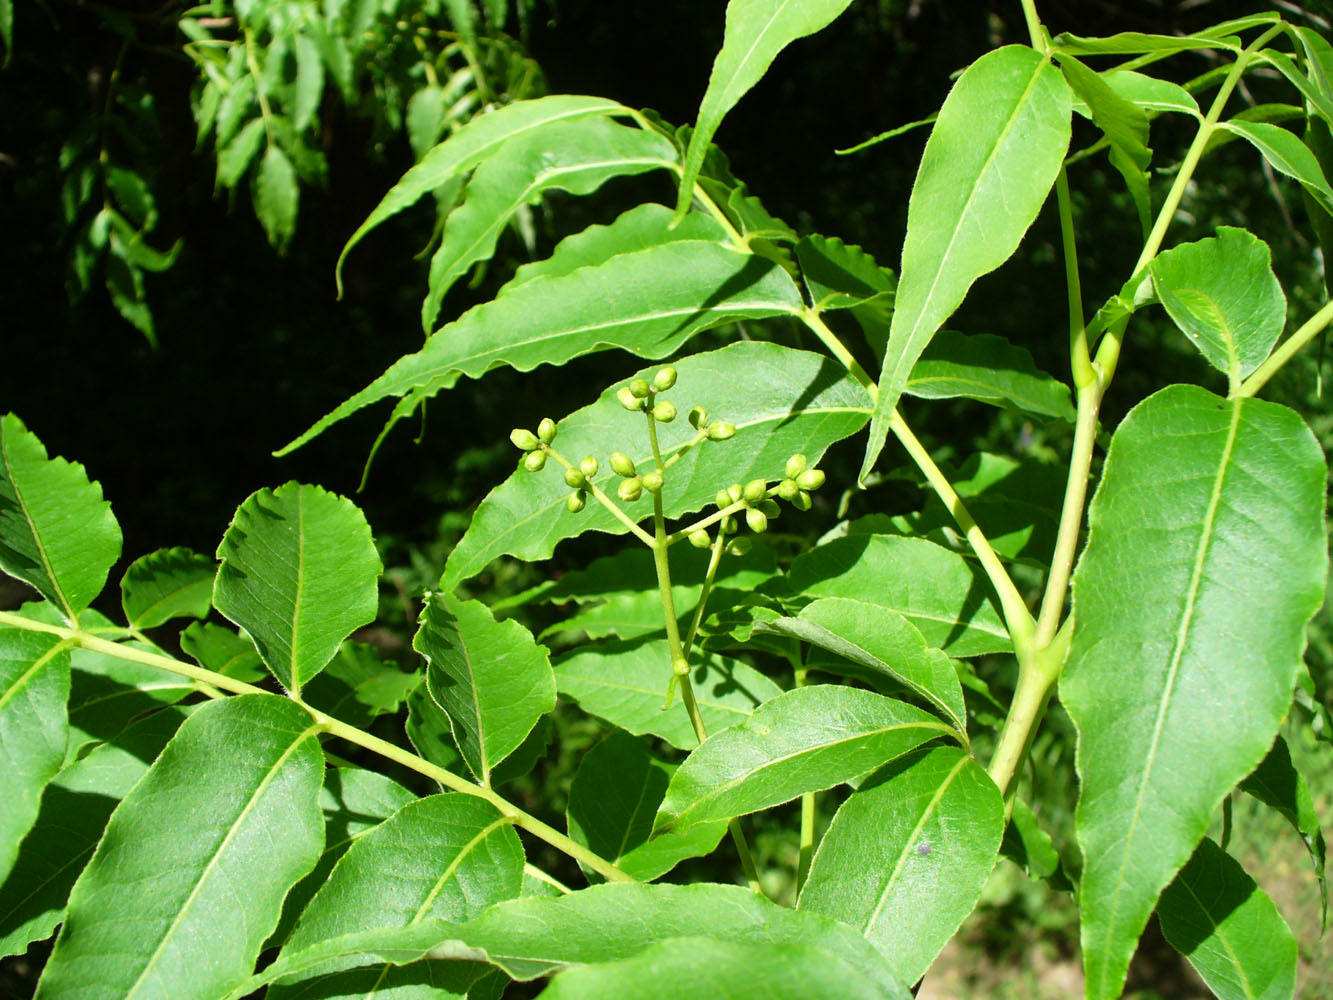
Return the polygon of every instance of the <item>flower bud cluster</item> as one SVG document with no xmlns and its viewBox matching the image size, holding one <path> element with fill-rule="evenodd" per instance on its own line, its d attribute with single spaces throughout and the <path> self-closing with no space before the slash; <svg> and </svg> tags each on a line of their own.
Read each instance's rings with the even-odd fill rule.
<svg viewBox="0 0 1333 1000">
<path fill-rule="evenodd" d="M 778 497 L 790 503 L 799 510 L 809 510 L 812 504 L 810 493 L 824 484 L 825 474 L 820 470 L 807 467 L 807 457 L 802 454 L 797 454 L 788 459 L 785 470 L 786 476 L 771 488 L 766 479 L 756 479 L 744 484 L 736 483 L 718 492 L 715 501 L 719 510 L 741 504 L 746 525 L 755 534 L 766 532 L 770 520 L 780 515 L 780 508 L 773 498 Z M 725 534 L 739 530 L 735 516 L 729 515 L 721 520 L 720 530 Z M 693 544 L 701 544 L 693 537 L 696 532 L 689 537 Z M 738 548 L 738 539 L 732 543 L 732 548 Z"/>
</svg>

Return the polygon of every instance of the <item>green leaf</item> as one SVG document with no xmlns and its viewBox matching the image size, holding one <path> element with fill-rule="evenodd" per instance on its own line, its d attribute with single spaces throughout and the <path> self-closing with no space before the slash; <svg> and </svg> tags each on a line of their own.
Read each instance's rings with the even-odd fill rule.
<svg viewBox="0 0 1333 1000">
<path fill-rule="evenodd" d="M 196 622 L 191 624 L 180 634 L 180 643 L 182 651 L 196 660 L 201 666 L 237 679 L 252 683 L 264 677 L 263 663 L 252 641 L 229 628 L 209 622 Z"/>
<path fill-rule="evenodd" d="M 440 390 L 452 387 L 461 375 L 478 378 L 499 365 L 527 372 L 541 365 L 559 365 L 584 354 L 616 348 L 647 358 L 664 358 L 697 333 L 738 320 L 797 313 L 802 307 L 799 292 L 787 273 L 770 261 L 704 240 L 674 242 L 616 256 L 599 265 L 582 268 L 567 275 L 533 278 L 490 301 L 478 305 L 431 336 L 422 350 L 399 360 L 374 382 L 344 402 L 279 452 L 283 455 L 323 432 L 328 426 L 381 399 L 412 394 L 393 411 L 395 422 Z"/>
<path fill-rule="evenodd" d="M 59 458 L 48 458 L 45 448 L 13 413 L 0 418 L 0 570 L 28 584 L 57 606 L 71 624 L 101 591 L 111 566 L 120 555 L 121 531 L 97 482 L 90 482 L 82 465 Z"/>
<path fill-rule="evenodd" d="M 141 230 L 151 229 L 155 223 L 157 214 L 153 197 L 144 178 L 134 170 L 111 165 L 106 171 L 106 184 L 132 229 Z"/>
<path fill-rule="evenodd" d="M 412 646 L 428 660 L 427 685 L 432 699 L 449 717 L 455 742 L 471 770 L 483 784 L 490 785 L 492 768 L 520 746 L 540 717 L 556 708 L 556 685 L 546 649 L 535 642 L 528 631 L 515 621 L 497 622 L 480 601 L 459 601 L 438 591 L 429 599 Z"/>
<path fill-rule="evenodd" d="M 932 739 L 953 731 L 921 709 L 861 689 L 830 685 L 818 685 L 791 690 L 759 706 L 748 720 L 714 733 L 687 758 L 673 776 L 656 821 L 654 833 L 684 831 L 695 824 L 725 820 L 787 802 L 804 793 L 821 790 L 852 780 Z"/>
<path fill-rule="evenodd" d="M 15 861 L 21 841 L 37 817 L 43 789 L 63 764 L 68 733 L 67 702 L 70 686 L 70 657 L 68 645 L 53 634 L 0 628 L 0 769 L 5 775 L 5 807 L 0 812 L 0 885 L 4 882 Z"/>
<path fill-rule="evenodd" d="M 687 215 L 675 228 L 671 227 L 672 211 L 663 205 L 647 203 L 626 211 L 608 225 L 593 225 L 560 241 L 547 259 L 522 264 L 501 291 L 501 295 L 534 278 L 544 276 L 565 276 L 580 268 L 601 264 L 616 255 L 644 250 L 671 242 L 707 240 L 722 244 L 728 237 L 721 224 L 704 212 L 694 212 Z"/>
<path fill-rule="evenodd" d="M 892 272 L 879 266 L 871 255 L 858 246 L 845 244 L 841 239 L 811 235 L 801 239 L 794 249 L 812 303 L 817 310 L 849 308 L 872 300 L 886 308 L 892 305 L 897 281 Z"/>
<path fill-rule="evenodd" d="M 216 553 L 220 563 L 212 600 L 222 614 L 249 633 L 266 665 L 284 686 L 295 693 L 330 661 L 345 638 L 356 628 L 375 619 L 378 603 L 377 582 L 381 566 L 368 526 L 361 512 L 348 500 L 317 487 L 292 482 L 273 490 L 259 490 L 241 503 Z"/>
<path fill-rule="evenodd" d="M 1045 419 L 1053 418 L 1073 422 L 1075 414 L 1068 386 L 1037 368 L 1029 352 L 999 336 L 985 334 L 969 335 L 947 330 L 937 334 L 923 351 L 903 389 L 904 394 L 925 399 L 937 399 L 963 397 L 1013 409 Z"/>
<path fill-rule="evenodd" d="M 1240 788 L 1279 813 L 1301 837 L 1312 860 L 1321 895 L 1321 925 L 1326 923 L 1327 911 L 1327 887 L 1325 870 L 1326 846 L 1318 814 L 1306 780 L 1293 764 L 1286 741 L 1279 737 L 1259 767 L 1240 784 Z"/>
<path fill-rule="evenodd" d="M 801 610 L 797 618 L 786 617 L 758 625 L 757 629 L 791 636 L 838 655 L 876 675 L 891 679 L 937 708 L 962 736 L 966 737 L 966 713 L 961 686 L 951 661 L 943 652 L 928 646 L 920 630 L 899 613 L 883 606 L 846 598 L 817 599 Z"/>
<path fill-rule="evenodd" d="M 7 66 L 12 55 L 13 47 L 13 11 L 12 0 L 0 0 L 0 39 L 3 43 L 5 48 L 5 57 L 0 66 Z"/>
<path fill-rule="evenodd" d="M 1101 78 L 1120 96 L 1149 112 L 1174 112 L 1187 114 L 1197 119 L 1202 117 L 1196 99 L 1186 90 L 1177 84 L 1130 70 L 1111 70 L 1101 74 Z"/>
<path fill-rule="evenodd" d="M 194 713 L 114 813 L 97 850 L 71 892 L 67 918 L 38 987 L 37 997 L 126 997 L 131 995 L 216 998 L 249 975 L 263 942 L 276 923 L 285 892 L 316 863 L 322 846 L 323 826 L 317 802 L 324 764 L 316 727 L 308 712 L 286 699 L 269 695 L 245 695 L 207 704 Z"/>
<path fill-rule="evenodd" d="M 482 799 L 458 794 L 433 795 L 405 805 L 381 824 L 357 838 L 338 862 L 328 880 L 307 905 L 283 952 L 297 952 L 345 935 L 386 927 L 404 927 L 434 919 L 464 922 L 478 916 L 496 902 L 520 896 L 525 856 L 511 821 Z M 300 977 L 282 981 L 268 991 L 273 1000 L 304 995 L 315 979 L 321 997 L 364 996 L 375 987 L 390 996 L 396 983 L 418 981 L 425 968 L 394 971 L 382 965 L 367 967 L 359 962 L 338 962 L 320 966 Z M 436 970 L 442 983 L 466 970 L 456 968 Z"/>
<path fill-rule="evenodd" d="M 97 845 L 114 808 L 140 778 L 186 717 L 182 709 L 170 709 L 149 715 L 118 734 L 116 742 L 99 745 L 81 759 L 60 771 L 45 788 L 36 821 L 21 845 L 11 873 L 0 896 L 0 955 L 22 955 L 31 942 L 50 938 L 63 918 L 70 890 Z"/>
<path fill-rule="evenodd" d="M 653 945 L 633 957 L 574 968 L 560 974 L 541 995 L 544 1000 L 694 1000 L 703 996 L 715 1000 L 879 1000 L 884 996 L 880 984 L 833 952 L 807 941 L 781 943 L 723 942 L 707 937 L 682 937 Z"/>
<path fill-rule="evenodd" d="M 422 676 L 419 672 L 401 670 L 395 662 L 383 660 L 375 646 L 364 643 L 345 641 L 325 669 L 308 683 L 302 696 L 306 703 L 358 728 L 370 730 L 376 717 L 387 714 L 396 714 L 410 693 L 421 685 Z"/>
<path fill-rule="evenodd" d="M 453 740 L 451 725 L 449 718 L 430 696 L 424 683 L 407 696 L 408 716 L 404 726 L 409 740 L 419 755 L 445 769 L 457 771 L 461 757 Z"/>
<path fill-rule="evenodd" d="M 839 597 L 870 602 L 894 610 L 914 624 L 931 646 L 940 648 L 958 658 L 1011 650 L 1011 642 L 984 579 L 963 556 L 923 539 L 888 535 L 860 535 L 836 539 L 796 557 L 787 576 L 791 592 L 812 597 Z"/>
<path fill-rule="evenodd" d="M 269 143 L 254 178 L 252 196 L 255 212 L 264 229 L 270 243 L 281 252 L 285 250 L 295 230 L 299 201 L 299 189 L 294 168 L 286 154 L 277 145 Z"/>
<path fill-rule="evenodd" d="M 1286 315 L 1286 299 L 1272 270 L 1270 253 L 1266 244 L 1245 230 L 1232 227 L 1218 227 L 1218 236 L 1177 246 L 1153 259 L 1149 269 L 1157 297 L 1173 320 L 1212 365 L 1227 375 L 1233 389 L 1266 359 L 1282 330 Z"/>
<path fill-rule="evenodd" d="M 1236 39 L 1210 32 L 1184 36 L 1165 35 L 1136 32 L 1123 32 L 1104 37 L 1084 37 L 1065 32 L 1052 39 L 1053 52 L 1058 57 L 1065 54 L 1079 55 L 1134 55 L 1152 53 L 1167 53 L 1216 48 L 1239 51 Z"/>
<path fill-rule="evenodd" d="M 724 43 L 716 58 L 687 151 L 676 211 L 678 217 L 684 217 L 693 197 L 693 186 L 703 164 L 713 137 L 725 116 L 735 105 L 763 76 L 777 55 L 791 42 L 822 30 L 846 9 L 851 0 L 730 0 L 727 6 Z"/>
<path fill-rule="evenodd" d="M 408 102 L 405 118 L 406 129 L 416 160 L 420 160 L 438 142 L 446 127 L 447 117 L 448 94 L 444 87 L 437 85 L 428 85 L 416 91 Z"/>
<path fill-rule="evenodd" d="M 905 982 L 915 982 L 924 974 L 967 915 L 974 909 L 997 857 L 1005 823 L 1003 799 L 993 782 L 969 755 L 956 747 L 939 746 L 911 753 L 871 776 L 842 804 L 821 841 L 799 900 L 799 908 L 824 914 L 861 931 L 884 954 L 892 970 Z"/>
<path fill-rule="evenodd" d="M 528 980 L 568 968 L 630 958 L 660 942 L 703 934 L 716 941 L 782 945 L 796 944 L 815 945 L 870 979 L 885 1000 L 910 1000 L 905 986 L 896 980 L 872 945 L 852 929 L 812 913 L 800 913 L 777 905 L 743 887 L 703 884 L 685 886 L 612 883 L 557 897 L 528 897 L 502 902 L 468 925 L 429 920 L 418 925 L 350 935 L 283 957 L 230 993 L 227 1000 L 235 1000 L 271 980 L 347 955 L 367 955 L 378 960 L 405 963 L 424 957 L 488 961 L 515 979 Z"/>
<path fill-rule="evenodd" d="M 671 675 L 669 646 L 664 639 L 643 639 L 586 645 L 556 661 L 554 667 L 559 694 L 575 700 L 583 710 L 637 735 L 652 733 L 676 747 L 688 750 L 698 742 L 684 705 L 678 697 L 664 710 L 667 687 Z M 711 653 L 692 665 L 692 681 L 702 717 L 709 732 L 724 728 L 747 718 L 756 708 L 782 692 L 775 683 L 744 663 Z"/>
<path fill-rule="evenodd" d="M 175 617 L 206 618 L 211 607 L 212 587 L 217 566 L 211 558 L 187 548 L 176 547 L 158 550 L 135 561 L 127 570 L 121 582 L 122 603 L 129 626 L 140 629 L 153 628 Z"/>
<path fill-rule="evenodd" d="M 1072 96 L 1060 72 L 1034 50 L 1013 44 L 983 55 L 964 72 L 946 99 L 928 140 L 910 199 L 898 289 L 888 345 L 879 381 L 879 395 L 860 478 L 864 479 L 881 452 L 898 399 L 919 356 L 942 323 L 958 308 L 972 283 L 1008 259 L 1035 218 L 1059 172 L 1069 144 Z"/>
<path fill-rule="evenodd" d="M 106 258 L 105 274 L 107 291 L 115 307 L 124 319 L 142 333 L 150 346 L 155 348 L 157 344 L 153 316 L 146 302 L 146 293 L 141 269 L 130 257 L 124 245 L 113 238 L 111 247 L 113 251 Z"/>
<path fill-rule="evenodd" d="M 711 419 L 728 421 L 738 429 L 736 435 L 726 442 L 705 442 L 685 454 L 667 473 L 662 495 L 665 517 L 678 517 L 714 503 L 718 487 L 759 477 L 779 478 L 788 456 L 803 452 L 815 464 L 831 444 L 854 433 L 864 425 L 870 406 L 865 390 L 832 359 L 767 343 L 748 341 L 676 361 L 680 399 L 705 407 Z M 558 541 L 593 530 L 622 535 L 626 528 L 598 504 L 591 504 L 579 515 L 564 508 L 569 489 L 553 466 L 536 475 L 520 468 L 481 503 L 467 532 L 446 563 L 443 586 L 453 586 L 480 573 L 492 559 L 506 554 L 530 561 L 549 557 Z M 614 449 L 624 450 L 637 466 L 652 454 L 642 432 L 642 418 L 627 414 L 614 395 L 629 379 L 608 388 L 597 401 L 560 421 L 557 447 L 566 455 L 605 454 Z M 658 428 L 661 450 L 666 456 L 693 438 L 694 431 L 684 418 Z M 608 466 L 593 480 L 613 494 L 617 478 Z M 745 373 L 744 391 L 737 392 L 737 372 Z M 656 367 L 643 369 L 638 376 L 651 378 Z"/>
<path fill-rule="evenodd" d="M 1310 111 L 1328 123 L 1333 124 L 1333 95 L 1327 92 L 1298 69 L 1294 60 L 1288 54 L 1269 48 L 1257 50 L 1256 56 L 1276 68 L 1302 95 L 1307 101 Z"/>
<path fill-rule="evenodd" d="M 1204 839 L 1173 883 L 1164 892 L 1157 912 L 1163 934 L 1171 945 L 1186 957 L 1219 1000 L 1290 1000 L 1295 994 L 1298 944 L 1272 901 L 1232 858 L 1210 839 Z"/>
<path fill-rule="evenodd" d="M 395 184 L 343 247 L 336 268 L 341 296 L 341 267 L 348 253 L 371 230 L 448 181 L 451 177 L 471 170 L 513 138 L 557 122 L 591 116 L 626 114 L 629 110 L 619 103 L 602 98 L 567 95 L 556 95 L 507 105 L 472 120 L 429 152 Z"/>
<path fill-rule="evenodd" d="M 217 183 L 222 188 L 233 188 L 241 179 L 257 153 L 260 145 L 265 136 L 265 124 L 262 117 L 253 119 L 244 126 L 224 149 L 218 152 Z"/>
<path fill-rule="evenodd" d="M 1061 70 L 1074 93 L 1084 102 L 1094 123 L 1103 133 L 1111 147 L 1110 162 L 1123 176 L 1138 213 L 1142 233 L 1146 239 L 1151 228 L 1151 205 L 1147 169 L 1151 161 L 1152 153 L 1148 146 L 1149 130 L 1148 116 L 1142 108 L 1123 97 L 1100 75 L 1086 67 L 1071 55 L 1063 53 L 1060 57 Z"/>
<path fill-rule="evenodd" d="M 309 124 L 319 107 L 324 90 L 324 68 L 317 44 L 311 36 L 304 32 L 296 32 L 294 42 L 295 46 L 296 74 L 293 90 L 291 118 L 292 128 L 299 133 Z"/>
<path fill-rule="evenodd" d="M 635 878 L 648 882 L 670 871 L 679 861 L 712 852 L 726 832 L 726 822 L 699 825 L 681 835 L 665 835 L 649 841 L 656 812 L 665 795 L 674 767 L 653 757 L 642 740 L 617 729 L 585 754 L 570 786 L 567 813 L 569 836 Z M 601 880 L 590 873 L 590 879 Z"/>
<path fill-rule="evenodd" d="M 518 210 L 539 200 L 547 191 L 565 191 L 577 196 L 590 194 L 611 178 L 675 166 L 676 150 L 666 138 L 655 132 L 621 125 L 601 116 L 554 124 L 511 140 L 480 164 L 467 185 L 464 202 L 447 217 L 442 241 L 431 262 L 428 290 L 422 309 L 423 328 L 430 333 L 445 293 L 476 263 L 492 257 L 498 238 Z"/>
<path fill-rule="evenodd" d="M 1298 415 L 1282 406 L 1253 399 L 1223 400 L 1197 387 L 1170 386 L 1136 406 L 1116 430 L 1089 516 L 1089 540 L 1073 579 L 1073 611 L 1078 624 L 1060 686 L 1060 697 L 1077 728 L 1081 791 L 1075 822 L 1085 861 L 1081 885 L 1082 938 L 1089 999 L 1118 997 L 1131 954 L 1159 893 L 1190 857 L 1223 797 L 1265 757 L 1288 708 L 1305 641 L 1305 625 L 1321 604 L 1327 570 L 1323 520 L 1326 473 L 1322 451 Z"/>
<path fill-rule="evenodd" d="M 325 824 L 324 850 L 314 868 L 290 890 L 283 903 L 282 918 L 265 946 L 276 946 L 286 941 L 305 907 L 325 883 L 334 867 L 355 840 L 378 826 L 405 805 L 417 800 L 417 796 L 406 788 L 380 773 L 353 767 L 331 767 L 326 770 L 319 801 Z"/>
<path fill-rule="evenodd" d="M 1333 212 L 1333 191 L 1314 153 L 1295 135 L 1277 125 L 1261 122 L 1234 120 L 1218 123 L 1220 128 L 1246 139 L 1258 150 L 1275 170 L 1298 181 L 1306 192 L 1327 211 Z"/>
</svg>

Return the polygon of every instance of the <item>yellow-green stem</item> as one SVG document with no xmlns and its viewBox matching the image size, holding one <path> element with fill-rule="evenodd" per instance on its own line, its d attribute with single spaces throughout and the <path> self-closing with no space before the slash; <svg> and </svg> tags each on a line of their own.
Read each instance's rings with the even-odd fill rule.
<svg viewBox="0 0 1333 1000">
<path fill-rule="evenodd" d="M 451 790 L 486 800 L 515 824 L 591 868 L 611 881 L 635 881 L 632 877 L 565 835 L 510 803 L 492 790 L 479 786 L 404 749 L 330 716 L 319 710 L 298 701 L 322 730 L 433 779 Z M 273 694 L 259 687 L 167 656 L 105 640 L 77 629 L 37 622 L 8 612 L 0 612 L 0 625 L 53 634 L 90 651 L 158 668 L 234 694 Z"/>
<path fill-rule="evenodd" d="M 1233 398 L 1245 398 L 1253 396 L 1298 352 L 1333 321 L 1333 302 L 1331 300 L 1276 349 L 1270 357 L 1244 381 L 1242 385 L 1232 394 Z"/>
</svg>

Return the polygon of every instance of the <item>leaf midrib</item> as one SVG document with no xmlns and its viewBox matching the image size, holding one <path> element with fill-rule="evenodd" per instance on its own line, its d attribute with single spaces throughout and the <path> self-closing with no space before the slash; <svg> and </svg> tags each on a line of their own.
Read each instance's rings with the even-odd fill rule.
<svg viewBox="0 0 1333 1000">
<path fill-rule="evenodd" d="M 1166 686 L 1159 707 L 1143 768 L 1137 796 L 1122 839 L 1121 860 L 1107 912 L 1101 954 L 1110 954 L 1116 928 L 1120 898 L 1130 857 L 1130 849 L 1141 823 L 1143 805 L 1157 757 L 1167 712 L 1170 706 L 1193 616 L 1204 567 L 1213 537 L 1213 528 L 1221 498 L 1222 488 L 1234 450 L 1241 414 L 1241 401 L 1229 401 L 1232 412 L 1222 456 L 1210 495 L 1199 543 L 1169 664 Z M 1103 976 L 1110 971 L 1108 965 L 1102 964 Z"/>
<path fill-rule="evenodd" d="M 7 441 L 8 436 L 0 427 L 0 456 L 4 459 L 5 477 L 11 485 L 16 500 L 22 511 L 38 553 L 45 576 L 55 592 L 64 610 L 67 620 L 72 624 L 76 624 L 77 617 L 63 588 L 56 577 L 43 542 L 24 496 L 24 492 L 14 474 L 14 468 L 10 458 L 9 447 Z"/>
</svg>

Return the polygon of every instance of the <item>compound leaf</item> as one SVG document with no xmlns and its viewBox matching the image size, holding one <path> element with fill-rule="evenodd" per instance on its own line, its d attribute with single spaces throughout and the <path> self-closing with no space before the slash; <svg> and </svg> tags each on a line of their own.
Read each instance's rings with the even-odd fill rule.
<svg viewBox="0 0 1333 1000">
<path fill-rule="evenodd" d="M 49 459 L 45 448 L 14 414 L 0 418 L 0 570 L 29 584 L 58 607 L 71 624 L 101 591 L 110 568 L 121 552 L 121 532 L 98 483 L 89 481 L 83 466 L 58 457 Z"/>
<path fill-rule="evenodd" d="M 729 421 L 737 428 L 732 440 L 704 443 L 688 451 L 667 473 L 662 495 L 665 517 L 678 517 L 714 503 L 719 484 L 779 477 L 789 455 L 803 452 L 813 465 L 830 445 L 863 427 L 871 406 L 865 390 L 832 359 L 767 343 L 748 341 L 676 361 L 680 399 L 703 407 L 713 419 Z M 554 466 L 533 475 L 521 467 L 481 503 L 465 535 L 447 562 L 443 585 L 453 586 L 476 575 L 494 558 L 506 554 L 530 561 L 549 557 L 559 541 L 593 530 L 622 535 L 626 528 L 599 504 L 591 503 L 578 515 L 564 508 L 569 489 Z M 607 447 L 618 447 L 641 467 L 652 455 L 639 417 L 627 414 L 614 395 L 621 382 L 607 389 L 597 401 L 560 421 L 556 446 L 565 455 L 605 454 Z M 667 456 L 692 439 L 695 430 L 682 418 L 658 428 L 662 453 Z M 607 466 L 593 481 L 613 495 L 618 478 Z M 738 391 L 737 372 L 745 372 L 743 391 Z M 639 374 L 650 379 L 656 368 L 647 368 Z"/>
<path fill-rule="evenodd" d="M 344 639 L 356 628 L 373 620 L 378 608 L 377 580 L 382 567 L 365 518 L 352 502 L 318 487 L 291 482 L 274 490 L 260 489 L 240 505 L 216 552 L 221 563 L 215 580 L 213 602 L 220 612 L 249 633 L 266 665 L 283 685 L 295 693 L 330 662 Z"/>
<path fill-rule="evenodd" d="M 1199 388 L 1176 385 L 1162 390 L 1135 407 L 1116 430 L 1089 517 L 1089 540 L 1072 582 L 1077 626 L 1059 690 L 1078 732 L 1077 763 L 1082 785 L 1075 823 L 1085 860 L 1080 893 L 1083 947 L 1089 999 L 1119 997 L 1131 953 L 1160 893 L 1194 852 L 1222 798 L 1263 760 L 1291 700 L 1305 642 L 1305 626 L 1321 604 L 1327 569 L 1323 521 L 1326 473 L 1322 450 L 1297 413 L 1275 404 L 1252 399 L 1223 400 Z"/>
<path fill-rule="evenodd" d="M 121 998 L 139 996 L 216 998 L 249 976 L 264 940 L 276 925 L 285 893 L 318 860 L 324 836 L 318 801 L 324 763 L 315 723 L 306 711 L 289 700 L 273 695 L 242 695 L 204 705 L 190 717 L 113 814 L 95 854 L 70 893 L 68 915 L 37 990 L 37 997 Z"/>
<path fill-rule="evenodd" d="M 654 826 L 654 833 L 682 832 L 696 824 L 725 820 L 786 802 L 802 794 L 829 788 L 860 776 L 926 742 L 952 732 L 950 727 L 920 709 L 866 690 L 832 685 L 816 685 L 788 691 L 758 707 L 748 720 L 711 734 L 681 765 L 672 778 Z"/>
<path fill-rule="evenodd" d="M 940 325 L 958 308 L 972 283 L 1008 259 L 1035 218 L 1061 168 L 1070 141 L 1072 96 L 1061 74 L 1043 56 L 1028 47 L 1011 45 L 986 53 L 965 71 L 945 100 L 928 140 L 910 199 L 897 295 L 861 479 L 871 470 L 883 447 L 892 415 L 917 359 Z"/>
<path fill-rule="evenodd" d="M 821 913 L 858 929 L 879 948 L 896 974 L 906 983 L 918 980 L 975 906 L 996 859 L 1004 830 L 1004 803 L 994 783 L 967 753 L 954 746 L 937 746 L 909 754 L 872 775 L 842 804 L 820 843 L 799 901 L 799 908 Z"/>
<path fill-rule="evenodd" d="M 180 617 L 204 618 L 209 614 L 216 565 L 213 559 L 185 547 L 174 547 L 156 551 L 140 558 L 130 565 L 121 581 L 122 604 L 129 626 L 141 629 L 154 628 L 173 618 Z"/>
<path fill-rule="evenodd" d="M 1225 121 L 1218 126 L 1244 138 L 1259 151 L 1275 170 L 1298 181 L 1309 195 L 1326 211 L 1333 212 L 1333 190 L 1313 151 L 1295 135 L 1275 124 L 1240 120 Z"/>
<path fill-rule="evenodd" d="M 556 683 L 545 647 L 538 645 L 527 630 L 515 620 L 497 622 L 486 607 L 478 601 L 459 601 L 441 592 L 431 595 L 413 645 L 428 661 L 427 686 L 432 699 L 449 716 L 454 740 L 470 768 L 483 784 L 489 784 L 494 767 L 522 744 L 540 717 L 556 708 Z"/>
</svg>

